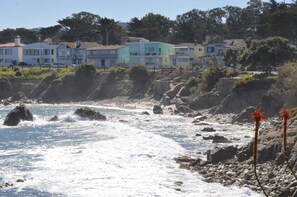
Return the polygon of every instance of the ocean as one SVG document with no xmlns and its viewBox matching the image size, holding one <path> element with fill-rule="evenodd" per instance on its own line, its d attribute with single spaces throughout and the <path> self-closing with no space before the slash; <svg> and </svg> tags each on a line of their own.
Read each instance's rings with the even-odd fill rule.
<svg viewBox="0 0 297 197">
<path fill-rule="evenodd" d="M 203 140 L 201 136 L 195 136 L 204 127 L 191 124 L 193 119 L 170 115 L 154 115 L 148 110 L 151 115 L 141 115 L 142 109 L 124 109 L 113 107 L 105 107 L 89 103 L 73 103 L 69 104 L 30 104 L 26 105 L 35 118 L 33 122 L 24 121 L 14 128 L 2 125 L 6 115 L 15 105 L 0 107 L 0 182 L 14 183 L 11 187 L 0 189 L 0 196 L 133 196 L 178 196 L 213 197 L 232 196 L 240 197 L 261 195 L 246 188 L 233 186 L 225 187 L 217 183 L 205 183 L 199 173 L 180 168 L 173 158 L 184 155 L 188 155 L 192 157 L 205 159 L 205 151 L 223 144 L 214 144 L 208 140 Z M 251 140 L 243 136 L 252 136 L 253 132 L 249 127 L 214 123 L 211 127 L 215 128 L 217 133 L 223 135 L 229 139 L 238 138 L 233 144 L 241 146 Z M 107 121 L 91 121 L 74 115 L 74 111 L 83 106 L 87 106 L 107 116 Z M 59 120 L 55 122 L 47 121 L 56 114 Z M 25 182 L 15 182 L 19 179 Z"/>
</svg>

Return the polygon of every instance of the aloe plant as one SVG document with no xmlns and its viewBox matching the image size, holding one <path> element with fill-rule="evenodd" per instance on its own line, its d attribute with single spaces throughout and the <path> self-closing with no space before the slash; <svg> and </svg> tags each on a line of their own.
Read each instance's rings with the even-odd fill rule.
<svg viewBox="0 0 297 197">
<path fill-rule="evenodd" d="M 286 109 L 283 109 L 281 112 L 281 117 L 283 121 L 283 140 L 284 152 L 283 150 L 284 157 L 286 164 L 289 169 L 291 173 L 295 178 L 297 181 L 297 177 L 296 174 L 293 169 L 289 162 L 289 158 L 287 148 L 287 121 L 291 114 L 291 111 Z"/>
<path fill-rule="evenodd" d="M 260 121 L 262 120 L 266 120 L 267 118 L 268 117 L 264 116 L 260 110 L 256 110 L 252 115 L 251 117 L 255 122 L 255 134 L 253 150 L 253 159 L 254 171 L 255 177 L 260 187 L 264 194 L 264 195 L 268 197 L 268 196 L 263 187 L 258 177 L 257 170 L 257 155 L 258 149 L 257 151 L 258 139 L 258 133 L 260 125 Z"/>
</svg>

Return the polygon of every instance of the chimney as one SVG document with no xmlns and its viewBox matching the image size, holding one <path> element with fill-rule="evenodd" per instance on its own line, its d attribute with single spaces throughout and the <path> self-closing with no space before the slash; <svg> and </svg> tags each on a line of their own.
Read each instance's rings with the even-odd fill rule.
<svg viewBox="0 0 297 197">
<path fill-rule="evenodd" d="M 21 39 L 19 35 L 17 35 L 15 39 L 15 47 L 20 47 L 21 45 Z"/>
</svg>

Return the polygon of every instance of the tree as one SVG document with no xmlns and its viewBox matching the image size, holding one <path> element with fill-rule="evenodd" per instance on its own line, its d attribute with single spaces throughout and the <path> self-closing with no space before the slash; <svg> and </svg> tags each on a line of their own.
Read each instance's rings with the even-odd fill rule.
<svg viewBox="0 0 297 197">
<path fill-rule="evenodd" d="M 78 40 L 83 41 L 87 41 L 92 42 L 97 41 L 97 42 L 101 40 L 100 29 L 100 21 L 101 17 L 98 15 L 93 14 L 88 12 L 81 12 L 77 13 L 71 15 L 73 16 L 60 20 L 58 20 L 58 23 L 62 26 L 62 30 L 66 33 L 62 36 L 62 40 L 69 41 L 76 41 Z"/>
<path fill-rule="evenodd" d="M 242 54 L 243 50 L 238 48 L 228 48 L 224 50 L 222 54 L 223 54 L 223 57 L 226 64 L 226 66 L 235 67 L 236 67 L 236 64 L 237 66 L 239 56 Z"/>
<path fill-rule="evenodd" d="M 38 33 L 40 36 L 41 40 L 46 40 L 44 39 L 50 38 L 54 40 L 58 40 L 58 35 L 59 37 L 60 29 L 63 27 L 60 25 L 54 25 L 56 26 L 44 27 L 46 28 L 41 28 Z"/>
<path fill-rule="evenodd" d="M 14 42 L 15 37 L 18 35 L 21 37 L 22 41 L 22 43 L 30 43 L 37 42 L 38 40 L 37 33 L 31 30 L 30 30 L 23 28 L 9 29 L 10 28 L 6 29 L 2 30 L 4 31 L 0 31 L 0 43 L 3 43 Z"/>
<path fill-rule="evenodd" d="M 271 73 L 272 69 L 288 61 L 292 60 L 297 57 L 296 56 L 296 48 L 290 44 L 288 40 L 281 37 L 269 37 L 269 38 L 261 40 L 254 40 L 251 44 L 250 48 L 244 51 L 241 58 L 241 62 L 246 65 L 260 66 L 262 69 L 262 71 L 269 75 Z"/>
<path fill-rule="evenodd" d="M 195 42 L 201 43 L 205 40 L 207 33 L 206 34 L 207 19 L 206 12 L 197 9 L 193 9 L 193 10 L 177 16 L 175 30 L 175 38 L 176 42 Z"/>
<path fill-rule="evenodd" d="M 159 14 L 148 13 L 143 17 L 139 20 L 139 19 L 135 17 L 131 19 L 131 20 L 128 27 L 129 27 L 130 35 L 133 36 L 138 36 L 143 37 L 149 40 L 167 42 L 169 39 L 171 34 L 171 30 L 173 27 L 173 21 L 172 21 L 167 17 L 163 16 Z"/>
<path fill-rule="evenodd" d="M 119 23 L 117 21 L 116 23 L 113 19 L 109 19 L 105 17 L 106 18 L 101 18 L 99 21 L 100 25 L 101 33 L 103 39 L 102 43 L 106 45 L 113 44 L 121 44 L 122 41 L 124 36 L 125 36 L 125 32 L 123 28 L 117 24 Z"/>
</svg>

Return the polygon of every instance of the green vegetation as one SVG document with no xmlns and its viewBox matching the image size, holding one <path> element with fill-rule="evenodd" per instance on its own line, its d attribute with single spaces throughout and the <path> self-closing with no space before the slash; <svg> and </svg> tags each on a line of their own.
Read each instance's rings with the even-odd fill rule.
<svg viewBox="0 0 297 197">
<path fill-rule="evenodd" d="M 206 68 L 202 73 L 202 76 L 200 85 L 200 89 L 203 91 L 209 91 L 214 88 L 215 84 L 219 81 L 220 78 L 227 77 L 233 77 L 238 75 L 238 73 L 234 70 L 229 68 L 221 67 L 208 67 L 210 68 Z"/>
<path fill-rule="evenodd" d="M 285 62 L 292 60 L 296 57 L 296 48 L 290 44 L 288 40 L 281 37 L 268 37 L 270 38 L 260 40 L 256 40 L 252 41 L 251 46 L 242 53 L 240 60 L 243 65 L 256 67 L 260 67 L 262 71 L 269 75 L 274 68 L 281 65 Z"/>
<path fill-rule="evenodd" d="M 28 68 L 19 69 L 17 68 L 13 69 L 9 67 L 2 67 L 0 70 L 0 79 L 10 77 L 16 77 L 24 79 L 42 79 L 53 74 L 55 74 L 58 76 L 63 76 L 67 74 L 68 73 L 73 72 L 72 69 L 66 68 L 55 69 L 43 68 L 34 67 Z"/>
<path fill-rule="evenodd" d="M 131 71 L 130 69 L 129 78 L 135 83 L 145 83 L 145 82 L 148 78 L 149 74 L 148 76 L 148 71 L 146 66 L 141 65 L 137 65 L 137 66 L 132 67 Z"/>
<path fill-rule="evenodd" d="M 293 107 L 297 105 L 297 99 L 296 101 L 297 93 L 297 77 L 296 79 L 297 71 L 297 64 L 288 64 L 284 66 L 283 66 L 279 69 L 277 78 L 276 83 L 272 90 L 272 93 L 278 98 L 284 101 L 286 106 L 289 107 Z"/>
<path fill-rule="evenodd" d="M 122 79 L 127 75 L 128 69 L 124 67 L 119 67 L 115 66 L 110 68 L 109 68 L 108 72 L 108 76 L 109 80 L 120 80 Z"/>
</svg>

